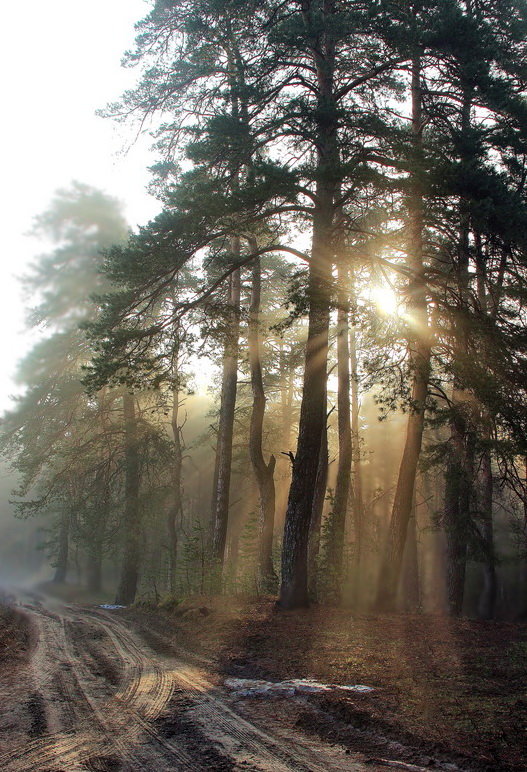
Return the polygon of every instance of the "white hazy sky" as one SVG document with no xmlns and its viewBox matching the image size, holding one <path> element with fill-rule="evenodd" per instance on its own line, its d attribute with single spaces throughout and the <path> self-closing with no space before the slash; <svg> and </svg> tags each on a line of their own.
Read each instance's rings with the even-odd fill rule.
<svg viewBox="0 0 527 772">
<path fill-rule="evenodd" d="M 34 217 L 46 208 L 57 188 L 68 186 L 74 179 L 100 188 L 122 200 L 130 226 L 145 223 L 157 213 L 160 205 L 144 191 L 149 179 L 147 167 L 154 159 L 149 153 L 149 137 L 140 138 L 125 154 L 133 135 L 110 120 L 96 117 L 95 110 L 118 98 L 123 89 L 135 83 L 136 72 L 120 68 L 121 55 L 133 44 L 135 22 L 147 14 L 151 4 L 142 0 L 91 0 L 87 3 L 69 0 L 25 0 L 19 3 L 5 3 L 2 10 L 3 39 L 0 48 L 1 97 L 3 116 L 0 125 L 2 215 L 0 277 L 0 411 L 8 406 L 8 394 L 14 392 L 12 377 L 17 362 L 29 345 L 29 336 L 23 334 L 25 312 L 20 283 L 17 279 L 31 260 L 46 248 L 27 235 Z"/>
</svg>

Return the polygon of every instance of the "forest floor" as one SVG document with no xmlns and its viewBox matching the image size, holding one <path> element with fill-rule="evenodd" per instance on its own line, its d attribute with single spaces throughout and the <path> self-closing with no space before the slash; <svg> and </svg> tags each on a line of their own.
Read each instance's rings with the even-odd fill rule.
<svg viewBox="0 0 527 772">
<path fill-rule="evenodd" d="M 31 627 L 27 616 L 19 612 L 12 604 L 13 598 L 0 591 L 0 659 L 2 670 L 10 669 L 16 671 L 17 667 L 24 664 L 28 661 L 33 643 Z"/>
<path fill-rule="evenodd" d="M 90 599 L 67 587 L 59 598 L 21 591 L 13 607 L 0 606 L 0 769 L 12 772 L 61 772 L 73 770 L 155 770 L 303 772 L 387 772 L 391 769 L 492 772 L 526 769 L 527 699 L 527 624 L 477 622 L 425 615 L 355 616 L 345 610 L 314 607 L 306 611 L 278 612 L 271 600 L 193 598 L 178 604 L 107 611 L 95 606 L 104 598 Z M 371 693 L 332 692 L 249 698 L 225 687 L 228 677 L 273 680 L 308 678 L 332 684 L 373 686 Z"/>
<path fill-rule="evenodd" d="M 295 724 L 296 713 L 276 709 L 266 714 L 231 693 L 210 660 L 166 642 L 157 634 L 154 649 L 123 611 L 103 609 L 93 603 L 68 601 L 29 589 L 19 589 L 1 610 L 6 648 L 0 651 L 0 769 L 4 772 L 328 772 L 390 772 L 388 760 L 373 759 L 360 752 L 352 752 L 337 741 L 328 742 Z M 143 628 L 148 620 L 139 614 Z"/>
<path fill-rule="evenodd" d="M 374 686 L 374 691 L 364 694 L 333 693 L 310 696 L 286 708 L 287 700 L 273 700 L 271 708 L 260 700 L 260 711 L 281 711 L 294 712 L 296 725 L 327 740 L 339 741 L 352 751 L 359 750 L 373 758 L 388 757 L 424 767 L 452 763 L 462 769 L 525 770 L 527 766 L 527 624 L 454 620 L 442 616 L 399 614 L 384 616 L 352 615 L 349 610 L 314 607 L 306 611 L 285 612 L 276 610 L 273 601 L 196 598 L 166 609 L 144 607 L 126 612 L 153 647 L 177 645 L 211 659 L 217 671 L 225 676 L 279 681 L 294 678 L 310 678 L 330 683 Z M 258 700 L 250 699 L 254 709 Z"/>
</svg>

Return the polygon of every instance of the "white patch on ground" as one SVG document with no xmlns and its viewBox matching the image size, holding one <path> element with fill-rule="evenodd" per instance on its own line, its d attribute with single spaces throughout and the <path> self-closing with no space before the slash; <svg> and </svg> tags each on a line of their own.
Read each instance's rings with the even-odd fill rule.
<svg viewBox="0 0 527 772">
<path fill-rule="evenodd" d="M 275 696 L 290 697 L 299 694 L 320 693 L 338 690 L 343 691 L 365 693 L 374 691 L 373 687 L 362 685 L 347 685 L 327 684 L 311 679 L 294 679 L 278 682 L 271 682 L 259 679 L 226 678 L 224 682 L 225 686 L 235 692 L 238 697 L 271 697 Z"/>
</svg>

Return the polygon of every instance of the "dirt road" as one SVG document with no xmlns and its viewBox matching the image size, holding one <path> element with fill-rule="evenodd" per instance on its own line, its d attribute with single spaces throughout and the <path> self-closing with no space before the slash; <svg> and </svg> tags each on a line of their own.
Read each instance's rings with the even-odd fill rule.
<svg viewBox="0 0 527 772">
<path fill-rule="evenodd" d="M 156 653 L 114 613 L 95 608 L 71 606 L 35 596 L 20 596 L 19 605 L 31 617 L 39 636 L 28 669 L 7 686 L 0 684 L 0 696 L 4 709 L 4 719 L 0 728 L 0 769 L 10 772 L 69 772 L 75 770 L 153 770 L 193 770 L 288 772 L 355 772 L 385 768 L 367 765 L 340 746 L 326 744 L 304 735 L 285 721 L 259 722 L 257 709 L 252 717 L 246 704 L 238 711 L 236 700 L 207 668 L 189 659 Z"/>
</svg>

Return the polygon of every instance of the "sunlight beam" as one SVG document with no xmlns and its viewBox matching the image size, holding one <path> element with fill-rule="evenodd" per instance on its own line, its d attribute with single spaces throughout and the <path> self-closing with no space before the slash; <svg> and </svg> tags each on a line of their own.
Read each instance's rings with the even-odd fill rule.
<svg viewBox="0 0 527 772">
<path fill-rule="evenodd" d="M 371 298 L 377 307 L 378 311 L 385 316 L 390 316 L 396 314 L 398 309 L 398 300 L 396 294 L 391 287 L 384 285 L 379 285 L 372 287 Z"/>
</svg>

